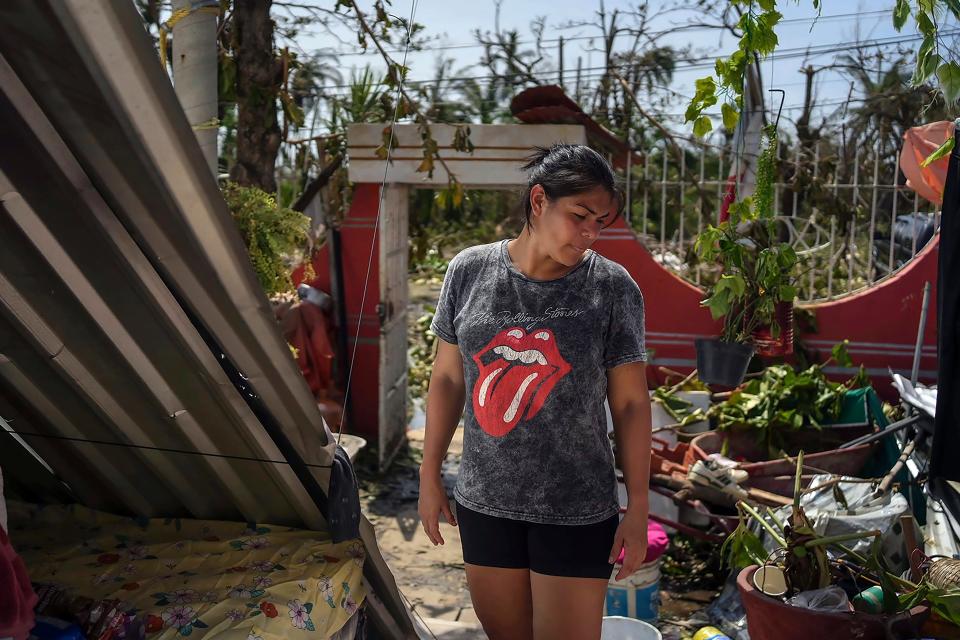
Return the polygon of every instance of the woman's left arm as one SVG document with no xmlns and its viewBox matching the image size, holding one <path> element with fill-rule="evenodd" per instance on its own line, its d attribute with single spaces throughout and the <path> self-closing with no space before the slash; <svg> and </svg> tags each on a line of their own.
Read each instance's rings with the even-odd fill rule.
<svg viewBox="0 0 960 640">
<path fill-rule="evenodd" d="M 608 397 L 614 428 L 617 451 L 628 494 L 628 506 L 617 531 L 609 562 L 615 562 L 622 548 L 626 551 L 623 563 L 616 579 L 623 579 L 635 572 L 643 562 L 647 546 L 648 499 L 651 445 L 651 409 L 646 377 L 646 364 L 641 361 L 618 366 L 608 370 Z"/>
</svg>

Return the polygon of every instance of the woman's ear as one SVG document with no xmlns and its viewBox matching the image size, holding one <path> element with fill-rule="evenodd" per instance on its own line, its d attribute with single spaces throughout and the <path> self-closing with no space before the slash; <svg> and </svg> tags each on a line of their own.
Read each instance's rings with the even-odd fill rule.
<svg viewBox="0 0 960 640">
<path fill-rule="evenodd" d="M 531 217 L 539 217 L 542 213 L 547 203 L 547 196 L 541 184 L 534 184 L 530 192 Z"/>
</svg>

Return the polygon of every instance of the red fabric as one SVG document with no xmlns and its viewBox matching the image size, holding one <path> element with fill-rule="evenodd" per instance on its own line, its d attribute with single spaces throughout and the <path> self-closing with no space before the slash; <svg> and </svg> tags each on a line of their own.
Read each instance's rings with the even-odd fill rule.
<svg viewBox="0 0 960 640">
<path fill-rule="evenodd" d="M 25 640 L 35 623 L 34 607 L 37 602 L 37 597 L 33 590 L 24 565 L 15 552 L 4 529 L 0 526 L 0 595 L 0 637 L 11 637 L 15 640 Z"/>
<path fill-rule="evenodd" d="M 332 390 L 332 381 L 334 353 L 329 334 L 327 318 L 320 308 L 310 302 L 300 302 L 277 310 L 284 337 L 297 351 L 297 362 L 315 397 L 321 399 L 328 397 Z"/>
</svg>

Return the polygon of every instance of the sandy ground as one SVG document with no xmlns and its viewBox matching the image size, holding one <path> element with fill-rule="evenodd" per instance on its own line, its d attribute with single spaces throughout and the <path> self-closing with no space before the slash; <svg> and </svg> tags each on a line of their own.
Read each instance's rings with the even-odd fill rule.
<svg viewBox="0 0 960 640">
<path fill-rule="evenodd" d="M 381 551 L 393 570 L 398 586 L 412 605 L 414 612 L 426 619 L 433 626 L 433 621 L 459 622 L 473 627 L 474 634 L 442 634 L 444 638 L 484 638 L 473 610 L 466 584 L 458 529 L 442 522 L 440 526 L 445 545 L 434 546 L 424 532 L 417 513 L 418 470 L 423 431 L 409 431 L 410 450 L 397 459 L 386 476 L 375 483 L 362 483 L 361 498 L 364 511 L 375 527 Z M 443 467 L 444 481 L 451 493 L 456 477 L 462 443 L 459 430 Z"/>
</svg>

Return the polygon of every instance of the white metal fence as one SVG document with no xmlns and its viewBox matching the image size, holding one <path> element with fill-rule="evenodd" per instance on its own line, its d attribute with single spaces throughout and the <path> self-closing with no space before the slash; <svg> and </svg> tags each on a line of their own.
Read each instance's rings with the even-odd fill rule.
<svg viewBox="0 0 960 640">
<path fill-rule="evenodd" d="M 898 150 L 883 149 L 879 140 L 871 149 L 858 146 L 845 162 L 832 144 L 821 141 L 804 154 L 796 143 L 786 153 L 781 143 L 774 206 L 800 258 L 799 300 L 804 301 L 830 299 L 873 285 L 906 264 L 939 228 L 939 210 L 908 187 L 899 169 Z M 632 167 L 627 187 L 629 203 L 625 213 L 630 224 L 660 263 L 697 285 L 716 277 L 714 265 L 697 264 L 693 250 L 694 241 L 706 224 L 717 222 L 733 158 L 729 147 L 700 143 L 691 143 L 678 150 L 661 145 L 646 151 L 642 165 Z"/>
</svg>

